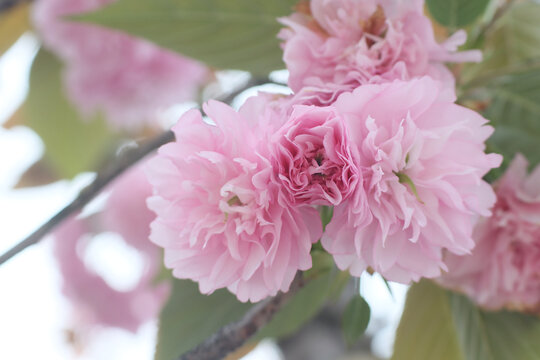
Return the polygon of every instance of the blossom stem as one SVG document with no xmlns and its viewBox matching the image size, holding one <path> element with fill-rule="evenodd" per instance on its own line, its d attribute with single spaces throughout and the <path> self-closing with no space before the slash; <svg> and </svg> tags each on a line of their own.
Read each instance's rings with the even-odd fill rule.
<svg viewBox="0 0 540 360">
<path fill-rule="evenodd" d="M 110 183 L 125 171 L 140 160 L 156 150 L 161 146 L 175 140 L 174 134 L 170 129 L 151 140 L 141 144 L 135 147 L 131 147 L 121 152 L 117 159 L 111 163 L 98 173 L 94 181 L 82 190 L 74 200 L 26 238 L 17 244 L 0 256 L 0 265 L 9 260 L 22 251 L 31 246 L 38 243 L 44 236 L 69 217 L 79 211 L 105 188 Z M 227 94 L 220 99 L 223 101 L 229 103 L 237 96 L 244 91 L 252 87 L 271 82 L 267 79 L 260 79 L 252 78 L 243 86 L 238 89 Z M 5 1 L 0 0 L 0 12 Z"/>
<path fill-rule="evenodd" d="M 188 352 L 180 356 L 177 360 L 214 360 L 221 359 L 241 346 L 262 328 L 270 322 L 273 317 L 304 285 L 307 281 L 303 277 L 301 272 L 298 272 L 288 292 L 280 293 L 274 297 L 256 305 L 248 311 L 240 321 L 228 324 L 196 347 Z"/>
</svg>

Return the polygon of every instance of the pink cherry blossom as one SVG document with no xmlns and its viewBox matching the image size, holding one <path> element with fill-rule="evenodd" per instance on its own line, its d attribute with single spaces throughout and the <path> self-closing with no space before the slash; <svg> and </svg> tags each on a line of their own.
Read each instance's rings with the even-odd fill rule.
<svg viewBox="0 0 540 360">
<path fill-rule="evenodd" d="M 152 254 L 152 258 L 157 258 L 161 256 L 161 250 L 149 241 L 150 227 L 150 223 L 154 220 L 155 216 L 146 205 L 146 198 L 152 195 L 152 189 L 147 179 L 143 168 L 146 161 L 128 170 L 119 178 L 114 182 L 104 210 L 101 216 L 104 227 L 109 230 L 117 233 L 129 241 L 131 245 L 142 251 Z M 157 266 L 153 271 L 158 271 L 160 266 Z M 154 267 L 158 264 L 152 264 Z"/>
<path fill-rule="evenodd" d="M 332 254 L 339 268 L 348 270 L 355 276 L 359 276 L 369 266 L 390 280 L 401 282 L 417 281 L 420 277 L 437 277 L 445 267 L 442 257 L 443 248 L 455 254 L 467 254 L 474 246 L 472 231 L 475 220 L 479 215 L 488 216 L 495 199 L 493 189 L 481 179 L 490 169 L 499 165 L 501 160 L 499 155 L 484 153 L 484 142 L 493 130 L 481 116 L 440 96 L 440 84 L 428 77 L 406 81 L 398 81 L 377 85 L 363 85 L 353 92 L 342 94 L 333 105 L 346 121 L 351 142 L 358 149 L 363 181 L 349 199 L 334 208 L 334 215 L 323 236 L 322 243 L 326 250 Z"/>
<path fill-rule="evenodd" d="M 86 114 L 102 111 L 113 126 L 129 130 L 154 121 L 156 116 L 156 110 L 184 101 L 193 99 L 197 94 L 198 88 L 208 78 L 208 70 L 200 63 L 163 49 L 145 40 L 131 37 L 119 32 L 91 25 L 71 22 L 61 17 L 96 10 L 115 1 L 113 0 L 37 0 L 32 17 L 46 48 L 52 51 L 62 59 L 65 65 L 64 79 L 69 97 Z"/>
<path fill-rule="evenodd" d="M 284 189 L 289 193 L 292 202 L 304 203 L 314 205 L 338 205 L 352 194 L 361 176 L 356 164 L 358 160 L 358 152 L 355 148 L 350 146 L 344 119 L 331 107 L 326 108 L 322 107 L 297 105 L 293 107 L 292 113 L 286 123 L 273 137 L 272 141 L 275 145 L 275 168 Z"/>
<path fill-rule="evenodd" d="M 155 195 L 148 200 L 148 205 L 158 216 L 152 224 L 151 240 L 165 249 L 165 265 L 173 270 L 173 276 L 198 281 L 201 293 L 210 293 L 217 289 L 226 287 L 242 301 L 256 302 L 279 291 L 287 291 L 297 271 L 309 269 L 311 265 L 310 251 L 312 243 L 320 238 L 322 227 L 317 211 L 310 207 L 297 208 L 292 206 L 281 192 L 279 184 L 273 181 L 272 166 L 268 158 L 268 135 L 274 125 L 266 122 L 264 114 L 251 111 L 263 109 L 260 98 L 250 102 L 238 113 L 223 103 L 212 101 L 204 106 L 205 111 L 215 125 L 204 122 L 200 111 L 192 110 L 185 114 L 173 128 L 177 141 L 161 147 L 156 158 L 151 161 L 147 171 Z"/>
<path fill-rule="evenodd" d="M 523 156 L 517 155 L 503 176 L 495 185 L 497 198 L 492 217 L 482 219 L 475 228 L 474 235 L 476 246 L 472 254 L 467 256 L 457 256 L 449 253 L 445 260 L 448 265 L 448 272 L 440 278 L 440 283 L 451 288 L 464 292 L 482 306 L 495 310 L 502 308 L 540 313 L 540 165 L 527 177 L 527 161 Z"/>
<path fill-rule="evenodd" d="M 135 332 L 141 324 L 156 317 L 168 295 L 169 287 L 166 283 L 155 285 L 153 283 L 161 268 L 161 250 L 148 240 L 150 225 L 153 215 L 146 207 L 146 199 L 152 192 L 141 167 L 135 167 L 112 184 L 111 194 L 103 211 L 88 218 L 69 218 L 54 234 L 55 253 L 63 280 L 63 292 L 74 305 L 78 313 L 82 314 L 85 322 L 117 327 Z M 100 276 L 87 267 L 83 260 L 83 256 L 89 243 L 94 235 L 104 231 L 113 231 L 121 235 L 125 242 L 137 250 L 144 260 L 145 267 L 141 277 L 133 289 L 126 291 L 119 291 L 113 288 Z"/>
<path fill-rule="evenodd" d="M 382 82 L 428 75 L 445 82 L 447 91 L 454 93 L 454 77 L 442 62 L 481 61 L 481 53 L 477 51 L 455 53 L 457 47 L 466 41 L 466 33 L 460 30 L 442 44 L 436 42 L 431 24 L 428 18 L 423 15 L 423 0 L 310 0 L 308 9 L 300 7 L 298 12 L 279 20 L 288 27 L 281 31 L 280 36 L 284 41 L 284 60 L 290 73 L 289 84 L 293 91 L 312 103 L 329 104 L 342 92 L 352 90 L 362 84 Z"/>
</svg>

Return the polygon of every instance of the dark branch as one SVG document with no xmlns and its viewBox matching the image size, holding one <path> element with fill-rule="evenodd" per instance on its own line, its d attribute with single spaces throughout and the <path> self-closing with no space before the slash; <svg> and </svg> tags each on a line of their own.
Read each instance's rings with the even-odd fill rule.
<svg viewBox="0 0 540 360">
<path fill-rule="evenodd" d="M 172 141 L 175 139 L 173 131 L 168 130 L 154 139 L 134 148 L 130 148 L 122 152 L 116 161 L 97 175 L 96 179 L 81 191 L 77 197 L 69 204 L 29 236 L 28 237 L 0 256 L 0 265 L 28 247 L 37 243 L 50 231 L 71 215 L 82 209 L 88 203 L 102 190 L 117 177 L 121 174 L 128 168 L 162 145 Z"/>
<path fill-rule="evenodd" d="M 276 296 L 268 300 L 258 304 L 248 311 L 240 321 L 226 325 L 213 335 L 193 349 L 178 358 L 180 360 L 215 360 L 222 359 L 226 356 L 240 347 L 258 331 L 271 321 L 273 317 L 298 291 L 305 283 L 300 271 L 296 276 L 288 292 L 284 293 L 280 293 Z"/>
<path fill-rule="evenodd" d="M 0 13 L 5 12 L 17 6 L 17 5 L 30 2 L 32 0 L 0 0 Z"/>
</svg>

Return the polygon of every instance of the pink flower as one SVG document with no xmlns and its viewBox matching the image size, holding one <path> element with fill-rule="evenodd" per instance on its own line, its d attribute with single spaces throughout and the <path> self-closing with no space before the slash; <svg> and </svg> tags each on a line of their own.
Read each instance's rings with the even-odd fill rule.
<svg viewBox="0 0 540 360">
<path fill-rule="evenodd" d="M 475 228 L 474 235 L 476 246 L 472 254 L 468 256 L 456 256 L 448 253 L 445 260 L 448 265 L 448 272 L 439 279 L 440 283 L 448 287 L 462 291 L 473 299 L 480 305 L 495 310 L 503 308 L 540 313 L 540 167 L 536 167 L 532 174 L 527 176 L 527 161 L 523 156 L 517 155 L 503 176 L 495 185 L 497 198 L 492 217 L 482 219 Z"/>
<path fill-rule="evenodd" d="M 285 191 L 289 193 L 292 202 L 316 205 L 338 205 L 354 191 L 361 175 L 356 165 L 358 161 L 358 151 L 349 144 L 348 135 L 344 119 L 331 107 L 325 108 L 321 107 L 297 105 L 293 107 L 292 112 L 286 124 L 273 136 L 275 165 L 277 175 Z"/>
<path fill-rule="evenodd" d="M 279 20 L 289 28 L 281 30 L 280 36 L 284 41 L 284 60 L 290 73 L 289 85 L 295 93 L 313 103 L 320 104 L 328 104 L 335 100 L 340 93 L 352 90 L 362 84 L 383 82 L 398 79 L 405 80 L 419 76 L 428 75 L 445 82 L 447 91 L 454 92 L 454 77 L 441 62 L 481 61 L 481 53 L 477 51 L 455 53 L 457 47 L 466 41 L 466 33 L 459 31 L 441 45 L 435 41 L 431 22 L 422 14 L 423 0 L 311 0 L 308 7 L 299 7 L 300 11 Z"/>
<path fill-rule="evenodd" d="M 378 85 L 363 85 L 353 92 L 342 94 L 333 105 L 346 121 L 351 142 L 359 152 L 359 166 L 363 175 L 363 182 L 357 185 L 355 194 L 334 209 L 334 215 L 323 236 L 322 243 L 326 250 L 332 254 L 339 268 L 349 269 L 352 275 L 359 276 L 369 266 L 390 280 L 401 282 L 417 281 L 420 277 L 436 277 L 445 266 L 442 259 L 442 249 L 458 254 L 468 253 L 475 246 L 471 235 L 475 219 L 480 215 L 487 216 L 496 198 L 491 188 L 482 178 L 488 170 L 499 165 L 501 160 L 499 155 L 484 153 L 484 142 L 494 130 L 485 125 L 487 121 L 475 112 L 457 105 L 440 96 L 440 84 L 427 77 L 404 82 L 400 81 Z"/>
<path fill-rule="evenodd" d="M 72 218 L 65 222 L 54 234 L 55 253 L 63 280 L 63 293 L 72 301 L 78 313 L 82 313 L 86 322 L 118 327 L 135 332 L 141 324 L 156 317 L 168 295 L 169 289 L 168 284 L 153 285 L 154 280 L 161 269 L 161 250 L 148 240 L 150 230 L 149 225 L 154 215 L 146 208 L 145 200 L 151 193 L 151 189 L 141 168 L 137 167 L 129 171 L 114 183 L 104 211 L 89 218 Z M 126 291 L 119 291 L 110 286 L 103 278 L 88 268 L 82 258 L 93 236 L 106 230 L 117 232 L 131 246 L 137 250 L 144 260 L 144 270 L 138 282 L 133 289 Z"/>
<path fill-rule="evenodd" d="M 109 230 L 120 234 L 133 246 L 145 252 L 151 253 L 153 258 L 161 257 L 161 250 L 149 241 L 150 229 L 150 223 L 154 220 L 155 216 L 146 205 L 146 199 L 152 195 L 152 188 L 146 177 L 143 167 L 147 160 L 142 163 L 130 169 L 129 169 L 114 182 L 112 186 L 112 190 L 107 200 L 106 206 L 101 216 L 104 227 Z M 154 271 L 159 271 L 161 264 L 151 264 L 155 267 Z"/>
<path fill-rule="evenodd" d="M 155 120 L 156 110 L 184 101 L 193 99 L 197 94 L 198 89 L 207 79 L 208 71 L 202 64 L 182 56 L 160 48 L 145 40 L 134 38 L 119 32 L 85 24 L 70 22 L 60 17 L 97 10 L 115 0 L 38 0 L 34 9 L 34 22 L 41 35 L 45 46 L 59 56 L 65 64 L 65 81 L 70 99 L 86 113 L 104 111 L 111 125 L 130 130 Z"/>
<path fill-rule="evenodd" d="M 196 280 L 202 293 L 210 293 L 219 288 L 226 287 L 242 301 L 256 302 L 279 291 L 287 291 L 297 271 L 311 268 L 310 245 L 321 237 L 322 228 L 317 211 L 310 207 L 298 208 L 292 207 L 273 180 L 271 163 L 268 159 L 267 138 L 273 125 L 258 120 L 262 115 L 251 110 L 262 109 L 258 102 L 251 101 L 238 113 L 226 105 L 212 100 L 203 109 L 216 125 L 205 124 L 199 111 L 193 110 L 185 114 L 173 128 L 177 141 L 160 147 L 158 156 L 149 163 L 148 176 L 154 188 L 154 196 L 148 200 L 148 205 L 158 216 L 152 224 L 151 240 L 165 249 L 165 265 L 173 270 L 174 277 Z"/>
</svg>

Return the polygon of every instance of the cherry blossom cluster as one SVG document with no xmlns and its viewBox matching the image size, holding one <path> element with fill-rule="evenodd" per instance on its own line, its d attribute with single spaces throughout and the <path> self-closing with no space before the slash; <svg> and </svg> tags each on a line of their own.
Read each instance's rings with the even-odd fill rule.
<svg viewBox="0 0 540 360">
<path fill-rule="evenodd" d="M 62 278 L 62 287 L 64 295 L 71 301 L 76 312 L 76 327 L 84 328 L 91 324 L 110 326 L 136 332 L 140 325 L 157 317 L 169 293 L 169 284 L 165 283 L 156 284 L 156 279 L 161 270 L 161 249 L 148 241 L 149 225 L 154 216 L 147 208 L 145 202 L 152 190 L 140 165 L 128 171 L 108 188 L 109 194 L 103 211 L 86 217 L 72 217 L 60 226 L 54 233 L 54 250 Z M 123 291 L 115 289 L 86 263 L 85 256 L 93 237 L 106 231 L 120 235 L 124 242 L 137 252 L 143 260 L 142 274 L 133 288 Z"/>
<path fill-rule="evenodd" d="M 423 14 L 424 0 L 363 0 L 360 5 L 357 0 L 313 0 L 302 2 L 297 6 L 298 11 L 290 16 L 279 20 L 288 27 L 281 31 L 280 36 L 284 41 L 284 60 L 290 72 L 289 87 L 306 101 L 317 104 L 328 104 L 334 101 L 340 93 L 353 90 L 360 85 L 371 83 L 382 83 L 398 79 L 407 80 L 415 77 L 427 75 L 442 82 L 446 92 L 454 94 L 455 79 L 443 62 L 481 61 L 481 51 L 475 50 L 457 53 L 457 47 L 465 43 L 466 34 L 462 29 L 441 44 L 436 42 L 430 20 Z"/>
<path fill-rule="evenodd" d="M 540 167 L 538 167 L 527 177 L 528 162 L 523 156 L 517 155 L 503 176 L 495 185 L 497 198 L 492 217 L 481 219 L 474 231 L 476 246 L 471 256 L 459 257 L 448 253 L 446 260 L 449 270 L 439 281 L 443 285 L 465 293 L 483 307 L 494 310 L 504 308 L 515 310 L 540 313 Z"/>
<path fill-rule="evenodd" d="M 200 86 L 209 79 L 209 70 L 199 62 L 161 48 L 148 41 L 130 36 L 120 32 L 92 25 L 70 21 L 66 16 L 95 11 L 116 0 L 37 0 L 33 10 L 33 22 L 38 31 L 45 47 L 56 54 L 64 63 L 65 67 L 63 75 L 66 92 L 77 107 L 87 116 L 99 112 L 104 113 L 108 121 L 113 127 L 125 130 L 133 130 L 145 125 L 155 125 L 156 111 L 183 101 L 193 100 L 196 96 Z"/>
<path fill-rule="evenodd" d="M 288 96 L 261 94 L 251 98 L 237 111 L 217 101 L 211 101 L 203 106 L 206 118 L 197 110 L 187 112 L 173 128 L 177 141 L 161 147 L 146 169 L 153 191 L 147 205 L 158 215 L 151 225 L 150 240 L 164 248 L 165 264 L 176 277 L 197 281 L 203 294 L 226 287 L 241 300 L 254 302 L 288 289 L 297 271 L 308 270 L 312 265 L 310 253 L 312 244 L 320 240 L 325 250 L 332 254 L 338 267 L 357 277 L 369 267 L 391 280 L 405 283 L 438 276 L 447 269 L 444 254 L 465 255 L 474 248 L 473 227 L 480 216 L 488 217 L 496 199 L 493 189 L 482 178 L 491 169 L 500 166 L 501 156 L 485 153 L 484 143 L 493 131 L 482 116 L 455 103 L 454 78 L 442 62 L 479 60 L 478 52 L 456 53 L 456 47 L 464 42 L 464 33 L 459 32 L 442 44 L 436 43 L 430 22 L 422 13 L 423 2 L 407 0 L 314 0 L 299 5 L 296 13 L 280 20 L 286 26 L 281 33 L 285 63 L 290 73 L 289 84 L 295 94 Z M 333 207 L 333 217 L 324 232 L 319 211 L 322 206 Z"/>
</svg>

